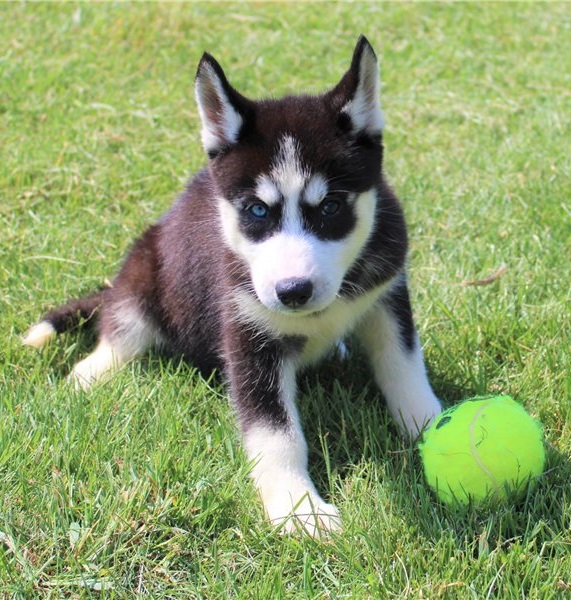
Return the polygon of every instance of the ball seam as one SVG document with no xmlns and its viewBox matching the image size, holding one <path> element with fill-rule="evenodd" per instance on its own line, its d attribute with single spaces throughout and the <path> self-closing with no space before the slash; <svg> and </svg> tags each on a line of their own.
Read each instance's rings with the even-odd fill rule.
<svg viewBox="0 0 571 600">
<path fill-rule="evenodd" d="M 469 429 L 470 435 L 470 443 L 472 454 L 476 463 L 485 474 L 490 479 L 494 489 L 497 489 L 498 484 L 494 475 L 486 466 L 481 459 L 475 441 L 475 427 L 480 414 L 488 407 L 489 403 L 486 403 L 477 411 L 472 419 Z"/>
</svg>

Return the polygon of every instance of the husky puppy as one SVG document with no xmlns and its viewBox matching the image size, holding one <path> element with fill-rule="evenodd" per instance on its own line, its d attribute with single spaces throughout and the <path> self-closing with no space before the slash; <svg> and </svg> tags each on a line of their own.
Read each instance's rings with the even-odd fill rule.
<svg viewBox="0 0 571 600">
<path fill-rule="evenodd" d="M 442 410 L 428 382 L 410 307 L 405 272 L 407 241 L 404 217 L 397 198 L 383 177 L 383 115 L 380 107 L 378 65 L 374 51 L 364 36 L 359 39 L 349 69 L 333 89 L 318 96 L 301 95 L 254 102 L 232 88 L 217 60 L 204 53 L 197 70 L 195 90 L 202 127 L 202 141 L 209 158 L 208 166 L 193 178 L 172 208 L 135 243 L 110 287 L 47 313 L 28 333 L 23 343 L 39 348 L 52 337 L 96 317 L 99 339 L 94 351 L 74 367 L 70 378 L 84 389 L 152 347 L 183 357 L 203 371 L 219 369 L 227 380 L 255 481 L 269 519 L 288 531 L 300 527 L 314 535 L 339 527 L 338 510 L 321 498 L 307 471 L 307 447 L 296 407 L 296 371 L 321 359 L 340 340 L 352 332 L 360 339 L 389 410 L 404 433 L 413 437 Z"/>
</svg>

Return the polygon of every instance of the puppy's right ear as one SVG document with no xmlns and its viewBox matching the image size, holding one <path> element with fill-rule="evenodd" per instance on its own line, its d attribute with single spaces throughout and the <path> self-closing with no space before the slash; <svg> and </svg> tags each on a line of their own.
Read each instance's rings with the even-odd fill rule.
<svg viewBox="0 0 571 600">
<path fill-rule="evenodd" d="M 379 100 L 380 83 L 377 58 L 371 45 L 365 37 L 361 35 L 355 48 L 350 68 L 339 83 L 331 93 L 334 102 L 340 109 L 340 114 L 346 124 L 350 131 L 356 134 L 362 133 L 372 136 L 381 135 L 384 125 L 384 119 Z"/>
<path fill-rule="evenodd" d="M 244 123 L 248 101 L 242 96 L 229 84 L 223 71 L 218 62 L 209 53 L 204 53 L 198 67 L 195 82 L 195 92 L 202 125 L 202 138 L 203 146 L 211 159 L 237 142 Z"/>
</svg>

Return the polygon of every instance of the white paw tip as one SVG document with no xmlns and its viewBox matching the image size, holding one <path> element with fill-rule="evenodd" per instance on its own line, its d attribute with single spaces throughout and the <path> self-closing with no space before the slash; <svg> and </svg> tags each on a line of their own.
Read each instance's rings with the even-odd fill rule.
<svg viewBox="0 0 571 600">
<path fill-rule="evenodd" d="M 95 378 L 87 374 L 85 375 L 78 372 L 75 369 L 68 375 L 67 380 L 73 387 L 77 391 L 81 390 L 86 391 L 95 383 Z"/>
<path fill-rule="evenodd" d="M 293 533 L 300 532 L 315 538 L 322 538 L 333 532 L 339 532 L 341 529 L 341 519 L 338 511 L 336 507 L 323 501 L 319 502 L 305 499 L 295 509 L 286 516 L 274 517 L 270 519 L 273 525 L 279 526 L 280 533 Z"/>
<path fill-rule="evenodd" d="M 104 373 L 96 371 L 97 365 L 93 365 L 91 356 L 77 363 L 67 378 L 69 383 L 71 383 L 76 391 L 82 390 L 85 391 L 89 390 L 93 385 L 104 378 Z"/>
<path fill-rule="evenodd" d="M 54 338 L 56 337 L 57 333 L 55 329 L 51 323 L 47 321 L 42 321 L 29 329 L 22 341 L 23 344 L 35 348 L 41 348 Z"/>
</svg>

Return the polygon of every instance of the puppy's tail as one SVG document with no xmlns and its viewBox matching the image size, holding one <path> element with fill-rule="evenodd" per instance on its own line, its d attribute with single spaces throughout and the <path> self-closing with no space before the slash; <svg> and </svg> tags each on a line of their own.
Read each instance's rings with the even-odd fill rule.
<svg viewBox="0 0 571 600">
<path fill-rule="evenodd" d="M 106 289 L 101 289 L 99 291 L 79 299 L 73 299 L 64 305 L 51 310 L 45 314 L 40 322 L 32 326 L 27 332 L 22 341 L 25 345 L 37 348 L 41 348 L 45 345 L 57 335 L 75 328 L 81 327 L 92 324 L 96 315 L 101 307 Z"/>
</svg>

